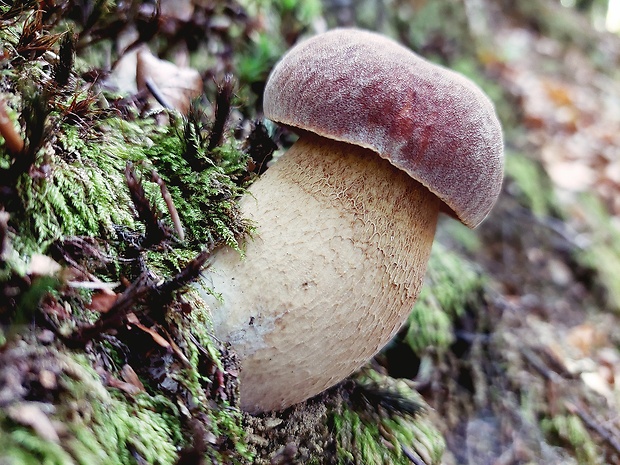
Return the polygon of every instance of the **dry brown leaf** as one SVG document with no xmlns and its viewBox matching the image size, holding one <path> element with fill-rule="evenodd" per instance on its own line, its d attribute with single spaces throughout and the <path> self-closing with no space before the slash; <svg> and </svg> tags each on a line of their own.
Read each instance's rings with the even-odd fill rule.
<svg viewBox="0 0 620 465">
<path fill-rule="evenodd" d="M 140 329 L 150 335 L 155 342 L 162 347 L 167 348 L 171 347 L 170 343 L 156 331 L 143 325 L 133 313 L 127 314 L 127 321 L 132 325 Z"/>
<path fill-rule="evenodd" d="M 569 332 L 566 339 L 569 344 L 578 349 L 579 349 L 584 356 L 590 356 L 594 354 L 596 350 L 609 344 L 608 335 L 599 328 L 592 324 L 586 323 L 573 327 Z"/>
<path fill-rule="evenodd" d="M 59 436 L 52 422 L 49 418 L 37 404 L 33 403 L 23 403 L 10 406 L 5 411 L 11 419 L 20 424 L 31 427 L 42 439 L 59 444 L 60 440 Z"/>
<path fill-rule="evenodd" d="M 573 98 L 571 90 L 566 84 L 554 80 L 542 78 L 542 83 L 545 89 L 547 94 L 553 102 L 557 105 L 561 106 L 568 105 L 573 106 Z"/>
<path fill-rule="evenodd" d="M 180 67 L 171 62 L 157 58 L 147 48 L 143 48 L 138 51 L 137 57 L 136 78 L 138 89 L 142 91 L 148 91 L 154 94 L 159 103 L 166 107 L 173 108 L 184 114 L 189 111 L 191 100 L 197 97 L 202 93 L 203 87 L 202 79 L 198 71 L 187 67 Z"/>
<path fill-rule="evenodd" d="M 106 292 L 102 291 L 97 293 L 92 296 L 91 301 L 86 307 L 91 310 L 101 313 L 105 313 L 110 310 L 118 298 L 118 294 L 111 292 Z"/>
<path fill-rule="evenodd" d="M 119 389 L 127 394 L 131 395 L 135 395 L 143 391 L 133 384 L 128 382 L 122 381 L 108 374 L 107 381 L 107 385 L 113 388 Z"/>
<path fill-rule="evenodd" d="M 133 385 L 137 387 L 140 391 L 144 391 L 145 389 L 143 384 L 140 380 L 138 376 L 133 369 L 129 364 L 125 364 L 122 368 L 121 375 L 124 381 Z"/>
</svg>

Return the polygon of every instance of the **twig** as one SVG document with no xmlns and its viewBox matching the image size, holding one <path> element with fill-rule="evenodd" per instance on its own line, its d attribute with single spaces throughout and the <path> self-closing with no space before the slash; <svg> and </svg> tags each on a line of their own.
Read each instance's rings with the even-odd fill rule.
<svg viewBox="0 0 620 465">
<path fill-rule="evenodd" d="M 401 444 L 401 449 L 403 453 L 409 460 L 409 461 L 415 465 L 426 465 L 426 463 L 416 456 L 414 452 L 403 444 Z"/>
<path fill-rule="evenodd" d="M 529 364 L 534 369 L 548 381 L 555 382 L 562 378 L 562 376 L 554 370 L 547 366 L 543 360 L 533 351 L 526 348 L 522 348 L 521 353 L 525 359 Z"/>
<path fill-rule="evenodd" d="M 615 437 L 613 433 L 596 419 L 576 405 L 566 401 L 565 406 L 570 413 L 575 414 L 591 429 L 597 433 L 608 445 L 614 449 L 617 454 L 620 454 L 620 438 Z"/>
<path fill-rule="evenodd" d="M 160 90 L 156 83 L 148 76 L 145 80 L 145 84 L 147 88 L 153 96 L 164 108 L 169 109 L 174 109 L 174 107 L 166 98 Z"/>
<path fill-rule="evenodd" d="M 158 295 L 157 300 L 158 304 L 167 303 L 171 298 L 173 293 L 196 279 L 197 279 L 204 265 L 209 258 L 214 247 L 215 246 L 211 246 L 202 251 L 193 259 L 176 275 L 168 280 L 157 286 Z"/>
<path fill-rule="evenodd" d="M 138 219 L 144 224 L 146 228 L 144 245 L 152 245 L 160 243 L 169 236 L 169 232 L 159 217 L 158 213 L 151 205 L 147 197 L 144 189 L 133 168 L 132 163 L 127 163 L 125 174 L 126 181 L 129 188 L 130 194 L 138 215 Z"/>
<path fill-rule="evenodd" d="M 100 317 L 95 323 L 79 327 L 71 336 L 61 338 L 69 345 L 83 345 L 111 329 L 120 327 L 123 321 L 130 312 L 135 312 L 137 307 L 141 304 L 146 304 L 150 311 L 151 316 L 158 317 L 153 313 L 156 305 L 161 308 L 165 307 L 173 298 L 176 291 L 197 278 L 203 266 L 211 254 L 213 247 L 209 247 L 201 252 L 176 275 L 163 283 L 156 285 L 149 272 L 142 273 L 117 299 L 107 312 Z"/>
<path fill-rule="evenodd" d="M 162 178 L 158 175 L 154 168 L 151 173 L 152 178 L 155 183 L 160 187 L 160 191 L 169 211 L 174 228 L 177 233 L 180 240 L 183 241 L 185 237 L 184 230 L 177 210 L 175 206 L 174 202 L 166 185 Z"/>
</svg>

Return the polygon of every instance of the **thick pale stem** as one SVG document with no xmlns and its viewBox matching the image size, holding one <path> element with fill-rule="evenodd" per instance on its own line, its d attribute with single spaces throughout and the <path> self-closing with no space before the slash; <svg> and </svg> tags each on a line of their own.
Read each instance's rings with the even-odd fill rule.
<svg viewBox="0 0 620 465">
<path fill-rule="evenodd" d="M 221 295 L 221 300 L 207 297 L 212 310 L 216 337 L 231 343 L 241 358 L 241 401 L 243 409 L 253 412 L 281 409 L 306 399 L 342 380 L 372 356 L 390 340 L 407 318 L 420 289 L 435 230 L 440 201 L 424 187 L 369 150 L 306 134 L 251 187 L 251 194 L 242 200 L 242 211 L 258 226 L 254 237 L 247 242 L 245 260 L 231 249 L 220 249 L 206 275 L 206 284 Z"/>
</svg>

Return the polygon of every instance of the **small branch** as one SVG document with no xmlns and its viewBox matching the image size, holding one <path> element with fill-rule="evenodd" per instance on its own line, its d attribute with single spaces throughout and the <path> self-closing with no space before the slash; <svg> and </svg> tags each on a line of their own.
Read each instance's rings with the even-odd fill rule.
<svg viewBox="0 0 620 465">
<path fill-rule="evenodd" d="M 525 359 L 528 364 L 533 368 L 548 381 L 554 382 L 561 379 L 561 375 L 556 372 L 548 367 L 541 358 L 532 351 L 526 348 L 522 348 L 521 353 Z"/>
<path fill-rule="evenodd" d="M 167 109 L 174 109 L 174 107 L 166 98 L 159 89 L 156 83 L 149 77 L 147 77 L 144 82 L 146 86 L 149 91 L 157 101 L 160 104 Z"/>
<path fill-rule="evenodd" d="M 159 219 L 159 215 L 151 205 L 147 197 L 143 187 L 135 172 L 131 163 L 128 163 L 125 170 L 125 176 L 127 184 L 129 188 L 130 194 L 138 215 L 138 219 L 145 225 L 146 229 L 145 236 L 145 245 L 159 244 L 163 240 L 169 236 L 169 233 L 163 222 Z"/>
<path fill-rule="evenodd" d="M 202 251 L 193 259 L 176 275 L 158 286 L 157 289 L 158 295 L 157 300 L 158 304 L 166 303 L 171 300 L 174 292 L 197 279 L 203 267 L 209 258 L 214 247 L 213 245 Z"/>
<path fill-rule="evenodd" d="M 412 464 L 417 465 L 426 465 L 426 462 L 425 462 L 418 457 L 416 456 L 415 452 L 410 449 L 403 444 L 401 444 L 401 450 L 403 453 Z"/>
<path fill-rule="evenodd" d="M 158 175 L 154 168 L 151 173 L 153 181 L 159 186 L 163 198 L 166 204 L 172 220 L 174 228 L 180 240 L 183 241 L 185 238 L 184 230 L 177 210 L 175 206 L 174 202 L 166 185 L 162 178 Z"/>
<path fill-rule="evenodd" d="M 9 153 L 16 155 L 23 151 L 24 145 L 24 141 L 15 129 L 15 128 L 6 111 L 6 107 L 4 101 L 0 98 L 0 134 L 5 140 L 5 145 Z"/>
<path fill-rule="evenodd" d="M 578 416 L 583 421 L 586 426 L 595 432 L 618 454 L 620 454 L 620 438 L 616 437 L 612 432 L 589 414 L 574 404 L 566 402 L 565 406 L 569 412 Z"/>
<path fill-rule="evenodd" d="M 95 323 L 79 327 L 74 333 L 67 337 L 62 337 L 66 344 L 70 346 L 80 345 L 82 346 L 111 329 L 120 327 L 130 312 L 134 312 L 141 306 L 149 311 L 151 316 L 157 318 L 156 308 L 164 308 L 172 301 L 175 292 L 196 279 L 199 275 L 202 268 L 212 252 L 213 247 L 209 247 L 201 252 L 176 275 L 162 284 L 156 285 L 149 272 L 142 273 L 117 299 L 107 312 L 103 314 Z"/>
</svg>

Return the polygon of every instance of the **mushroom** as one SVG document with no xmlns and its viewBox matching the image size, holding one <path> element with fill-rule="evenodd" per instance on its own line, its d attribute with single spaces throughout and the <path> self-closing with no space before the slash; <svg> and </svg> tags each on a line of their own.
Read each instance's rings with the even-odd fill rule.
<svg viewBox="0 0 620 465">
<path fill-rule="evenodd" d="M 345 378 L 379 351 L 392 338 L 408 317 L 421 287 L 440 211 L 445 211 L 473 228 L 487 216 L 499 193 L 503 176 L 503 145 L 501 128 L 491 102 L 475 84 L 458 74 L 428 62 L 397 43 L 378 34 L 354 29 L 337 29 L 315 36 L 293 47 L 274 68 L 265 87 L 264 115 L 300 134 L 298 141 L 250 188 L 240 207 L 256 226 L 254 237 L 245 244 L 244 256 L 227 247 L 218 250 L 204 278 L 217 297 L 204 293 L 211 308 L 215 336 L 230 343 L 241 359 L 240 394 L 242 408 L 251 413 L 282 409 L 315 395 Z"/>
</svg>

